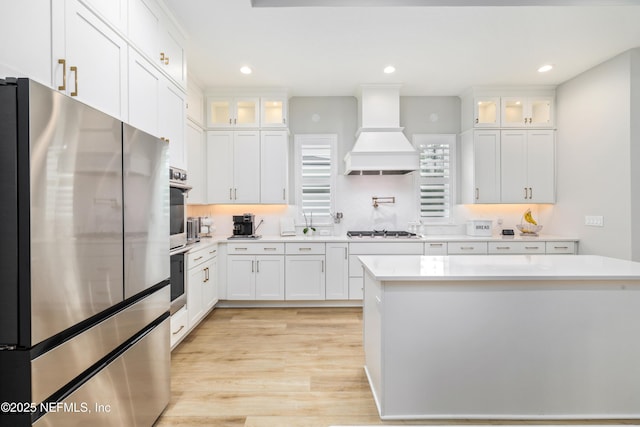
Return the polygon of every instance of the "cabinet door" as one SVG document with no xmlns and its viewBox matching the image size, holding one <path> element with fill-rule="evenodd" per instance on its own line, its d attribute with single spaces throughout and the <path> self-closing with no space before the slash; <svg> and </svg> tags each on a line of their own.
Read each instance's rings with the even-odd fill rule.
<svg viewBox="0 0 640 427">
<path fill-rule="evenodd" d="M 288 175 L 288 136 L 286 131 L 262 131 L 260 134 L 260 199 L 262 203 L 279 204 L 287 204 Z"/>
<path fill-rule="evenodd" d="M 554 126 L 554 97 L 533 97 L 529 99 L 528 107 L 529 105 L 529 118 L 528 123 L 529 127 L 541 127 L 550 128 Z"/>
<path fill-rule="evenodd" d="M 319 255 L 309 255 L 307 256 L 288 256 L 286 259 L 286 287 L 285 294 L 287 300 L 325 300 L 325 256 Z"/>
<path fill-rule="evenodd" d="M 527 148 L 527 169 L 529 193 L 529 201 L 535 203 L 555 203 L 555 132 L 551 130 L 528 131 Z"/>
<path fill-rule="evenodd" d="M 3 76 L 27 76 L 48 86 L 52 86 L 51 62 L 52 54 L 52 21 L 51 0 L 32 0 L 28 1 L 9 1 L 3 2 L 0 17 L 0 38 L 4 41 L 0 45 L 0 72 Z M 53 81 L 53 87 L 57 88 L 62 82 L 62 74 L 60 70 L 59 78 Z M 58 57 L 54 57 L 53 67 L 60 66 L 57 63 Z M 28 36 L 25 32 L 25 23 L 28 23 Z"/>
<path fill-rule="evenodd" d="M 227 204 L 233 202 L 233 137 L 234 135 L 232 131 L 207 131 L 206 155 L 207 161 L 207 203 L 220 204 Z"/>
<path fill-rule="evenodd" d="M 474 99 L 474 127 L 498 127 L 500 124 L 500 97 L 479 97 Z"/>
<path fill-rule="evenodd" d="M 159 31 L 161 23 L 161 13 L 154 0 L 129 0 L 129 26 L 128 37 L 141 51 L 154 61 L 155 64 L 160 64 Z"/>
<path fill-rule="evenodd" d="M 206 151 L 203 131 L 197 126 L 189 122 L 186 129 L 186 144 L 188 183 L 193 187 L 187 194 L 187 204 L 207 204 L 206 182 L 207 180 L 206 176 L 207 172 L 206 163 Z"/>
<path fill-rule="evenodd" d="M 284 300 L 285 278 L 284 256 L 256 256 L 256 270 L 255 295 L 257 300 Z"/>
<path fill-rule="evenodd" d="M 325 295 L 327 300 L 344 299 L 349 299 L 349 264 L 347 243 L 326 243 L 326 291 Z"/>
<path fill-rule="evenodd" d="M 527 105 L 526 107 L 527 98 L 523 97 L 503 97 L 501 100 L 501 127 L 526 127 L 528 123 Z"/>
<path fill-rule="evenodd" d="M 180 36 L 177 30 L 165 21 L 160 30 L 161 35 L 160 40 L 160 58 L 165 58 L 160 60 L 162 69 L 183 88 L 187 88 L 186 61 L 186 55 L 184 45 L 184 41 Z"/>
<path fill-rule="evenodd" d="M 261 111 L 261 119 L 260 123 L 261 127 L 287 127 L 287 100 L 286 96 L 272 96 L 270 97 L 263 97 L 260 99 Z"/>
<path fill-rule="evenodd" d="M 232 99 L 224 97 L 207 97 L 207 125 L 210 127 L 228 127 L 233 125 L 233 117 L 234 113 L 233 108 Z"/>
<path fill-rule="evenodd" d="M 216 293 L 217 282 L 216 278 L 217 272 L 217 257 L 213 257 L 206 261 L 203 267 L 205 274 L 204 280 L 202 284 L 202 304 L 204 312 L 208 311 L 217 301 L 217 291 Z"/>
<path fill-rule="evenodd" d="M 256 296 L 256 285 L 255 281 L 256 277 L 255 270 L 255 257 L 251 256 L 240 256 L 229 255 L 227 258 L 227 299 L 232 300 L 254 300 Z"/>
<path fill-rule="evenodd" d="M 65 58 L 67 71 L 66 92 L 71 96 L 104 112 L 117 118 L 125 119 L 129 116 L 126 111 L 127 87 L 126 73 L 127 69 L 127 43 L 77 0 L 67 0 L 65 4 L 65 32 L 64 36 L 65 52 L 60 58 Z"/>
<path fill-rule="evenodd" d="M 259 109 L 259 98 L 255 97 L 243 97 L 234 99 L 234 114 L 233 125 L 239 127 L 251 127 L 255 128 L 260 126 Z"/>
<path fill-rule="evenodd" d="M 133 49 L 129 47 L 129 82 L 128 105 L 129 123 L 135 127 L 153 135 L 158 135 L 159 129 L 159 110 L 162 79 L 158 70 L 144 58 Z"/>
<path fill-rule="evenodd" d="M 176 86 L 167 79 L 163 77 L 163 81 L 159 111 L 160 125 L 159 136 L 169 140 L 169 158 L 170 166 L 174 166 L 182 169 L 186 169 L 185 143 L 185 127 L 186 121 L 185 94 Z"/>
<path fill-rule="evenodd" d="M 501 201 L 504 203 L 528 203 L 529 192 L 527 180 L 527 137 L 528 131 L 524 130 L 515 130 L 511 131 L 501 131 Z"/>
<path fill-rule="evenodd" d="M 189 325 L 191 326 L 196 324 L 204 314 L 204 307 L 202 290 L 205 279 L 206 272 L 203 264 L 188 270 L 186 287 L 187 291 L 187 307 L 189 318 Z"/>
<path fill-rule="evenodd" d="M 500 203 L 500 131 L 476 131 L 474 134 L 474 172 L 475 192 L 474 199 L 475 203 Z"/>
<path fill-rule="evenodd" d="M 233 144 L 233 203 L 260 203 L 260 137 L 258 131 L 239 131 L 234 133 Z"/>
</svg>

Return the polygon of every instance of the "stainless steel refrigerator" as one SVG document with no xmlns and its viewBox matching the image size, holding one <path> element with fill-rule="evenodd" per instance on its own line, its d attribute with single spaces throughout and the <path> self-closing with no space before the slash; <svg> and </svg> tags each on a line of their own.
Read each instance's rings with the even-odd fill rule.
<svg viewBox="0 0 640 427">
<path fill-rule="evenodd" d="M 115 426 L 151 426 L 168 403 L 170 392 L 169 303 L 169 200 L 167 143 L 29 79 L 0 79 L 0 238 L 3 246 L 0 269 L 0 402 L 7 402 L 0 411 L 0 425 L 66 426 L 71 425 Z"/>
</svg>

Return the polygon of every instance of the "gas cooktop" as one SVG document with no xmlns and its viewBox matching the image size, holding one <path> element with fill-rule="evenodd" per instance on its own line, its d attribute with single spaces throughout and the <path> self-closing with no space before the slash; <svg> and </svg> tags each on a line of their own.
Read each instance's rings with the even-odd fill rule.
<svg viewBox="0 0 640 427">
<path fill-rule="evenodd" d="M 418 238 L 417 234 L 406 231 L 400 231 L 378 230 L 373 230 L 369 231 L 348 231 L 347 236 L 351 238 L 378 238 L 399 239 L 403 239 Z"/>
</svg>

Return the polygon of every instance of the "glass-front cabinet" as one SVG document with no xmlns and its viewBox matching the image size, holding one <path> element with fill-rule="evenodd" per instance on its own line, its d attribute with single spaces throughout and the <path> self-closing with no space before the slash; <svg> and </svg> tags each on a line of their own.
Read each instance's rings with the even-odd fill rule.
<svg viewBox="0 0 640 427">
<path fill-rule="evenodd" d="M 519 127 L 552 128 L 554 124 L 553 121 L 553 97 L 503 97 L 501 101 L 501 127 Z"/>
<path fill-rule="evenodd" d="M 474 98 L 474 127 L 500 127 L 500 119 L 499 115 L 500 111 L 500 97 L 482 97 L 480 98 Z"/>
<path fill-rule="evenodd" d="M 261 97 L 261 127 L 285 127 L 288 125 L 287 120 L 287 100 L 286 96 L 271 96 L 267 97 Z"/>
<path fill-rule="evenodd" d="M 237 97 L 233 98 L 227 97 L 207 97 L 207 126 L 211 128 L 250 127 L 259 127 L 260 123 L 259 116 L 259 107 L 260 103 L 258 97 Z"/>
</svg>

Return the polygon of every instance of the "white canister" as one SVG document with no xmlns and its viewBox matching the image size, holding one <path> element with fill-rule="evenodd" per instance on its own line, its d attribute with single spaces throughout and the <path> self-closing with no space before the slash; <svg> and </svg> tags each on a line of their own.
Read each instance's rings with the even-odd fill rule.
<svg viewBox="0 0 640 427">
<path fill-rule="evenodd" d="M 492 220 L 471 220 L 467 222 L 467 235 L 472 236 L 492 236 Z"/>
</svg>

